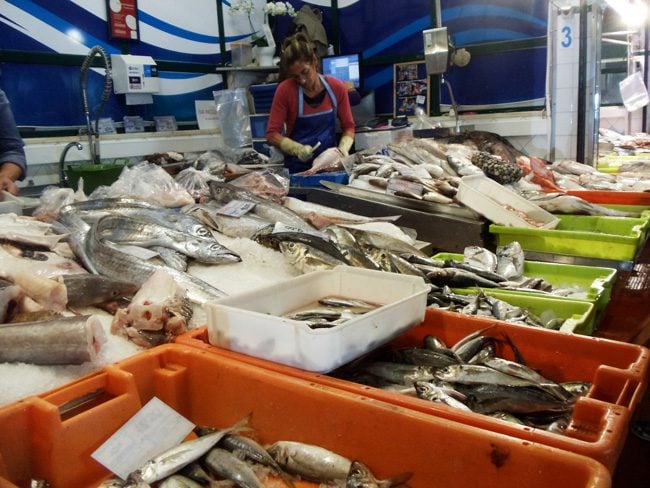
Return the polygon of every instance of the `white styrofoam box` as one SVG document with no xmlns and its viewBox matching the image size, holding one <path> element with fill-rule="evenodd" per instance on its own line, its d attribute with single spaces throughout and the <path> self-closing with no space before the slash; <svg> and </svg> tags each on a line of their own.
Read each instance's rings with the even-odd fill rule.
<svg viewBox="0 0 650 488">
<path fill-rule="evenodd" d="M 497 224 L 507 226 L 546 229 L 554 229 L 558 224 L 560 220 L 552 214 L 507 188 L 484 175 L 479 174 L 466 176 L 461 178 L 456 199 L 473 210 Z M 542 223 L 538 227 L 522 217 L 525 215 L 532 221 Z"/>
<path fill-rule="evenodd" d="M 209 342 L 213 345 L 256 357 L 315 372 L 326 373 L 380 346 L 424 320 L 428 287 L 421 277 L 398 274 L 346 266 L 338 266 L 332 270 L 316 271 L 290 279 L 282 283 L 223 298 L 206 306 Z M 337 296 L 358 299 L 381 304 L 378 308 L 331 328 L 312 329 L 304 322 L 289 319 L 281 316 L 314 303 L 327 296 Z"/>
</svg>

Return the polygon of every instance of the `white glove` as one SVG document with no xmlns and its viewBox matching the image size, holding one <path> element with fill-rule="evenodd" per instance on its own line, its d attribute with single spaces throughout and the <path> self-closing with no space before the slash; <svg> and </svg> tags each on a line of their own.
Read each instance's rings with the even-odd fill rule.
<svg viewBox="0 0 650 488">
<path fill-rule="evenodd" d="M 283 138 L 280 144 L 280 149 L 285 153 L 297 157 L 300 161 L 305 162 L 312 158 L 313 154 L 315 148 L 309 145 L 304 145 L 297 142 L 289 138 Z"/>
</svg>

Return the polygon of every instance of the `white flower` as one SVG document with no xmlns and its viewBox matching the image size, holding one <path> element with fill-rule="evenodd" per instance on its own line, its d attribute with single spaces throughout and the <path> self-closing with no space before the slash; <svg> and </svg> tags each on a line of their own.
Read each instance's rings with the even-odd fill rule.
<svg viewBox="0 0 650 488">
<path fill-rule="evenodd" d="M 289 2 L 279 1 L 272 1 L 266 3 L 264 7 L 264 13 L 271 16 L 284 15 L 288 15 L 294 17 L 297 15 L 293 6 Z"/>
<path fill-rule="evenodd" d="M 231 3 L 231 11 L 236 11 L 245 13 L 249 15 L 255 10 L 255 6 L 253 0 L 236 0 Z"/>
</svg>

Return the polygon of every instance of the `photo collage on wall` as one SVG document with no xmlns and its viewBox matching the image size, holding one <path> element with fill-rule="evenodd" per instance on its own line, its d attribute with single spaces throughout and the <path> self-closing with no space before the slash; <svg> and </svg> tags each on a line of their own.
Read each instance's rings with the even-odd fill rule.
<svg viewBox="0 0 650 488">
<path fill-rule="evenodd" d="M 394 65 L 394 117 L 405 116 L 416 116 L 416 108 L 420 108 L 424 111 L 425 115 L 429 115 L 429 78 L 426 72 L 426 66 L 424 62 L 412 62 L 410 63 L 399 63 Z"/>
</svg>

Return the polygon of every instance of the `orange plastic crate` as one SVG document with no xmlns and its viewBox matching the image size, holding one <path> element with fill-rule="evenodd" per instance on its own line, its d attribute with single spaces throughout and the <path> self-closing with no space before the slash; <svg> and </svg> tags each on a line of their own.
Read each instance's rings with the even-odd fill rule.
<svg viewBox="0 0 650 488">
<path fill-rule="evenodd" d="M 650 205 L 650 192 L 635 192 L 596 190 L 567 190 L 567 194 L 579 197 L 589 202 L 599 204 L 641 205 L 646 206 Z"/>
<path fill-rule="evenodd" d="M 602 465 L 591 459 L 547 446 L 524 441 L 371 399 L 275 372 L 193 347 L 169 344 L 143 352 L 51 392 L 14 403 L 0 410 L 0 486 L 28 486 L 31 478 L 47 479 L 54 488 L 92 487 L 111 475 L 89 456 L 149 400 L 156 396 L 196 424 L 227 427 L 251 413 L 250 425 L 259 435 L 259 442 L 268 443 L 278 440 L 291 440 L 319 445 L 353 459 L 361 459 L 381 478 L 405 472 L 414 473 L 409 486 L 427 488 L 434 486 L 504 488 L 524 486 L 531 488 L 554 486 L 599 488 L 612 486 L 610 475 Z M 63 419 L 59 413 L 59 406 L 98 390 L 103 396 L 93 404 Z"/>
<path fill-rule="evenodd" d="M 195 329 L 177 338 L 177 342 L 264 367 L 286 375 L 294 376 L 327 386 L 370 397 L 396 405 L 497 433 L 574 452 L 597 460 L 613 472 L 625 442 L 632 413 L 642 398 L 645 391 L 650 359 L 650 351 L 644 347 L 611 340 L 562 333 L 555 331 L 512 324 L 428 308 L 424 322 L 395 339 L 389 344 L 394 347 L 420 345 L 424 336 L 428 334 L 436 335 L 448 344 L 452 344 L 469 333 L 491 326 L 490 335 L 506 333 L 520 350 L 528 365 L 538 370 L 543 375 L 557 382 L 582 380 L 594 383 L 587 395 L 577 401 L 570 426 L 564 435 L 514 424 L 477 413 L 460 411 L 447 406 L 333 377 L 309 372 L 215 347 L 209 344 L 206 327 Z M 513 360 L 511 352 L 504 350 L 498 354 Z"/>
</svg>

